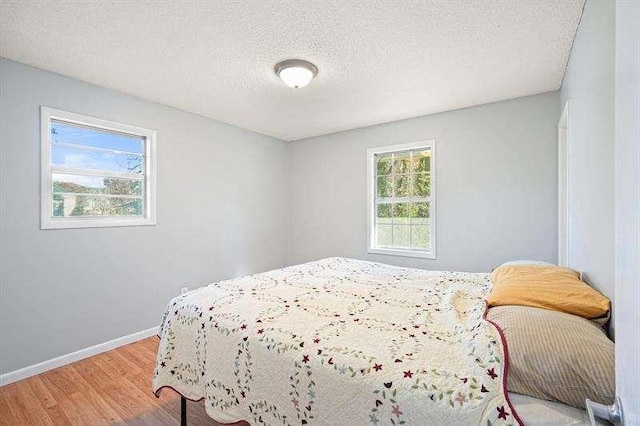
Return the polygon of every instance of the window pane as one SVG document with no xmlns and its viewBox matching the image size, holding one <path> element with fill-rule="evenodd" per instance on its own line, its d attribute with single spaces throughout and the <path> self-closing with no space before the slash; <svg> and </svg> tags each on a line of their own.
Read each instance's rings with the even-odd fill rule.
<svg viewBox="0 0 640 426">
<path fill-rule="evenodd" d="M 383 176 L 377 178 L 377 198 L 385 198 L 392 197 L 392 184 L 393 180 L 392 176 Z"/>
<path fill-rule="evenodd" d="M 392 223 L 392 216 L 393 208 L 392 210 L 393 204 L 378 204 L 377 207 L 376 223 Z"/>
<path fill-rule="evenodd" d="M 376 155 L 376 169 L 377 175 L 386 175 L 391 174 L 392 170 L 392 158 L 391 153 L 387 155 Z"/>
<path fill-rule="evenodd" d="M 393 247 L 401 247 L 406 248 L 410 247 L 410 242 L 411 244 L 410 237 L 410 226 L 406 225 L 399 225 L 393 224 Z"/>
<path fill-rule="evenodd" d="M 430 196 L 430 188 L 431 180 L 430 175 L 425 173 L 413 175 L 413 182 L 412 180 L 413 188 L 413 195 L 417 197 L 426 197 Z"/>
<path fill-rule="evenodd" d="M 423 150 L 419 151 L 413 151 L 413 161 L 412 163 L 414 172 L 426 172 L 430 171 L 430 164 L 431 154 L 430 150 Z"/>
<path fill-rule="evenodd" d="M 403 152 L 394 154 L 394 166 L 393 173 L 397 174 L 404 173 L 408 173 L 410 170 L 410 152 Z"/>
<path fill-rule="evenodd" d="M 384 246 L 389 247 L 393 245 L 392 236 L 392 225 L 376 225 L 377 234 L 377 238 L 376 243 L 378 246 Z"/>
<path fill-rule="evenodd" d="M 394 206 L 393 214 L 394 212 L 394 224 L 410 224 L 411 212 L 412 208 L 411 203 L 397 203 Z"/>
<path fill-rule="evenodd" d="M 122 154 L 78 148 L 53 144 L 51 152 L 51 161 L 52 165 L 68 166 L 69 167 L 111 171 L 141 174 L 144 172 L 144 164 L 142 156 L 131 154 Z"/>
<path fill-rule="evenodd" d="M 395 189 L 394 197 L 407 197 L 411 196 L 411 187 L 410 182 L 411 180 L 409 175 L 404 175 L 402 176 L 395 176 L 394 183 L 394 191 Z"/>
<path fill-rule="evenodd" d="M 96 129 L 59 121 L 53 120 L 50 126 L 52 141 L 82 145 L 130 152 L 142 154 L 144 151 L 144 138 L 137 136 L 115 133 L 105 130 Z"/>
<path fill-rule="evenodd" d="M 142 216 L 144 212 L 143 201 L 141 198 L 121 197 L 113 197 L 101 195 L 54 194 L 53 199 L 53 217 L 60 217 L 89 216 Z"/>
<path fill-rule="evenodd" d="M 411 225 L 411 244 L 412 248 L 416 248 L 429 249 L 429 225 Z"/>
<path fill-rule="evenodd" d="M 91 176 L 73 175 L 53 173 L 52 177 L 54 193 L 100 194 L 143 196 L 144 181 L 140 180 L 125 179 Z"/>
<path fill-rule="evenodd" d="M 411 220 L 411 224 L 414 225 L 430 225 L 430 218 L 412 218 Z"/>
<path fill-rule="evenodd" d="M 416 224 L 423 224 L 427 223 L 430 217 L 429 202 L 414 202 L 411 207 L 411 223 Z"/>
</svg>

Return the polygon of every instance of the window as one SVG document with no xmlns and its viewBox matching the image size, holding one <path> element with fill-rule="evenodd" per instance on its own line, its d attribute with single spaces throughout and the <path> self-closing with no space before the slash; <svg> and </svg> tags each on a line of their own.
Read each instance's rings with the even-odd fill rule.
<svg viewBox="0 0 640 426">
<path fill-rule="evenodd" d="M 435 187 L 435 140 L 368 149 L 369 214 L 368 221 L 368 252 L 373 253 L 428 258 L 435 259 L 436 242 L 435 237 L 436 224 Z"/>
<path fill-rule="evenodd" d="M 41 107 L 41 229 L 49 229 L 144 225 L 155 225 L 155 131 L 140 128 L 48 108 Z"/>
</svg>

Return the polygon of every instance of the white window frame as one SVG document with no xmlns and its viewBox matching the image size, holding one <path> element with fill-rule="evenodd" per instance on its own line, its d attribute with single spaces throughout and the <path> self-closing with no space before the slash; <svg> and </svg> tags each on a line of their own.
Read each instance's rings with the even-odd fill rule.
<svg viewBox="0 0 640 426">
<path fill-rule="evenodd" d="M 151 226 L 156 225 L 157 163 L 156 156 L 156 147 L 157 131 L 114 122 L 42 106 L 41 111 L 41 229 L 56 229 L 133 226 Z M 123 133 L 145 138 L 145 214 L 141 217 L 52 217 L 53 188 L 52 183 L 51 148 L 51 136 L 50 125 L 52 120 L 56 120 L 114 132 Z"/>
<path fill-rule="evenodd" d="M 426 140 L 409 143 L 370 148 L 367 151 L 367 184 L 368 188 L 367 223 L 368 253 L 375 254 L 390 255 L 431 259 L 436 259 L 436 210 L 437 206 L 436 199 L 436 188 L 437 184 L 436 171 L 436 164 L 435 139 Z M 375 217 L 376 213 L 375 204 L 376 190 L 375 177 L 376 173 L 375 162 L 375 156 L 380 154 L 419 149 L 429 149 L 431 153 L 430 167 L 431 183 L 429 200 L 430 228 L 430 240 L 431 246 L 430 250 L 419 249 L 378 247 L 376 245 L 376 238 Z"/>
</svg>

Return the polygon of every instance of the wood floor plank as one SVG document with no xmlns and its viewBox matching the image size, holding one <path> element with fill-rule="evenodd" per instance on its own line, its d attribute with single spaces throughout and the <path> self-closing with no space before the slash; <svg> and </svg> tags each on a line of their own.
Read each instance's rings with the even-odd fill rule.
<svg viewBox="0 0 640 426">
<path fill-rule="evenodd" d="M 154 363 L 155 361 L 155 354 L 157 354 L 158 349 L 160 341 L 158 337 L 154 336 L 149 338 L 142 341 L 142 345 L 149 350 L 154 353 Z"/>
<path fill-rule="evenodd" d="M 70 394 L 67 398 L 59 403 L 59 407 L 71 425 L 78 425 L 83 424 L 83 420 L 86 420 L 88 423 L 88 419 L 83 419 L 81 412 L 81 407 L 76 406 L 76 402 L 72 399 Z"/>
<path fill-rule="evenodd" d="M 18 404 L 26 410 L 26 416 L 31 424 L 44 425 L 54 425 L 47 413 L 46 406 L 41 404 L 41 402 L 33 391 L 28 381 L 20 381 L 15 384 L 17 389 L 18 397 Z"/>
<path fill-rule="evenodd" d="M 0 388 L 0 425 L 20 426 L 25 425 L 99 425 L 103 424 L 136 425 L 178 425 L 180 418 L 180 396 L 171 389 L 164 389 L 158 399 L 151 390 L 151 382 L 159 340 L 155 336 L 68 365 Z M 207 416 L 203 401 L 197 402 L 188 401 L 188 417 L 190 426 L 213 426 L 220 425 Z"/>
<path fill-rule="evenodd" d="M 152 379 L 150 374 L 142 373 L 135 376 L 128 378 L 128 381 L 134 386 L 135 386 L 138 391 L 147 394 L 152 394 Z"/>
<path fill-rule="evenodd" d="M 114 359 L 113 355 L 108 352 L 95 356 L 86 360 L 91 362 L 98 368 L 104 372 L 113 380 L 118 380 L 123 377 L 127 376 L 127 371 L 125 366 L 121 365 Z"/>
<path fill-rule="evenodd" d="M 151 359 L 155 359 L 156 353 L 141 345 L 137 346 L 134 344 L 130 344 L 122 347 L 118 349 L 122 355 L 128 358 L 131 362 L 136 364 L 141 370 L 146 371 L 153 370 L 153 365 L 148 361 Z"/>
<path fill-rule="evenodd" d="M 50 391 L 54 398 L 59 403 L 67 399 L 70 394 L 81 392 L 89 388 L 90 387 L 80 374 L 75 371 L 72 364 L 46 372 L 40 375 L 39 376 Z"/>
<path fill-rule="evenodd" d="M 100 389 L 100 388 L 111 384 L 119 379 L 119 377 L 106 372 L 97 364 L 92 359 L 92 357 L 70 365 L 69 367 L 74 369 L 77 373 L 82 376 L 85 381 L 89 384 L 92 389 Z"/>
<path fill-rule="evenodd" d="M 100 393 L 93 389 L 90 389 L 85 395 L 89 402 L 94 408 L 101 418 L 105 420 L 109 423 L 113 423 L 123 421 L 122 417 L 112 407 L 104 398 Z"/>
<path fill-rule="evenodd" d="M 34 376 L 28 380 L 24 381 L 30 385 L 40 405 L 42 405 L 46 410 L 47 415 L 51 420 L 54 425 L 60 425 L 69 424 L 70 420 L 66 416 L 53 395 L 40 376 Z"/>
<path fill-rule="evenodd" d="M 61 407 L 57 404 L 47 408 L 47 415 L 52 421 L 54 425 L 64 425 L 71 424 L 71 422 L 65 414 Z"/>
<path fill-rule="evenodd" d="M 143 372 L 147 366 L 143 367 L 140 367 L 134 358 L 128 356 L 126 352 L 121 350 L 119 348 L 111 352 L 112 358 L 111 362 L 117 369 L 124 370 L 124 374 L 128 377 L 137 375 Z"/>
<path fill-rule="evenodd" d="M 123 393 L 121 387 L 115 385 L 106 387 L 102 391 L 104 397 L 113 409 L 116 410 L 123 420 L 128 423 L 136 424 L 136 421 L 142 421 L 144 425 L 145 422 L 153 420 L 155 424 L 170 424 L 175 421 L 172 417 L 162 410 L 160 410 L 152 395 L 143 393 L 138 390 L 135 385 L 131 384 L 127 379 L 123 379 L 122 383 L 126 388 L 126 393 Z"/>
<path fill-rule="evenodd" d="M 28 424 L 28 419 L 20 406 L 16 402 L 19 398 L 16 385 L 14 384 L 6 386 L 0 388 L 0 424 L 5 425 L 15 425 Z"/>
<path fill-rule="evenodd" d="M 35 376 L 30 380 L 24 382 L 28 383 L 40 404 L 47 408 L 51 408 L 57 405 L 57 403 L 53 395 L 47 387 L 42 380 L 40 376 Z"/>
<path fill-rule="evenodd" d="M 70 396 L 68 403 L 73 405 L 74 411 L 77 415 L 73 423 L 78 424 L 103 425 L 108 424 L 108 420 L 100 415 L 95 405 L 92 404 L 88 398 L 86 393 L 75 393 Z"/>
</svg>

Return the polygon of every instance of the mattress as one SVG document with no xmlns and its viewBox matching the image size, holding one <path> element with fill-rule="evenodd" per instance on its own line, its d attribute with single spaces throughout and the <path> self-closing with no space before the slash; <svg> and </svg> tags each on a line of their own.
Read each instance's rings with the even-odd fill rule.
<svg viewBox="0 0 640 426">
<path fill-rule="evenodd" d="M 590 425 L 586 411 L 578 408 L 569 406 L 561 403 L 542 400 L 528 396 L 514 393 L 509 393 L 510 400 L 525 426 L 575 426 Z"/>
</svg>

